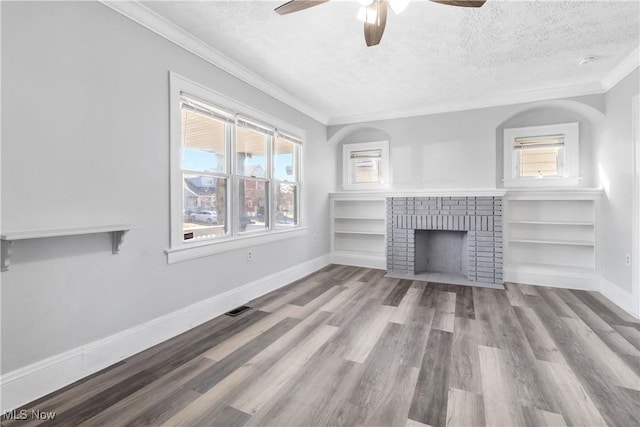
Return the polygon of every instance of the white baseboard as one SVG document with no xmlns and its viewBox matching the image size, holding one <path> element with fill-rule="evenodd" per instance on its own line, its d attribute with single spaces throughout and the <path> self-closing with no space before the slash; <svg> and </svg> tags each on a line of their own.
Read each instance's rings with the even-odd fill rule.
<svg viewBox="0 0 640 427">
<path fill-rule="evenodd" d="M 379 256 L 342 252 L 331 252 L 331 263 L 345 265 L 369 268 L 380 269 L 386 270 L 386 255 Z"/>
<path fill-rule="evenodd" d="M 595 273 L 591 274 L 566 274 L 556 271 L 544 271 L 544 269 L 536 269 L 512 267 L 505 267 L 503 271 L 505 282 L 509 282 L 543 286 L 582 290 L 597 291 L 600 289 L 600 278 Z"/>
<path fill-rule="evenodd" d="M 518 268 L 518 267 L 504 267 L 504 281 L 518 283 L 552 287 L 593 291 L 597 291 L 620 308 L 636 318 L 640 318 L 640 301 L 635 300 L 632 293 L 625 291 L 621 288 L 613 283 L 595 273 L 593 275 L 573 274 L 561 274 L 556 271 L 536 271 L 537 269 Z"/>
<path fill-rule="evenodd" d="M 601 278 L 601 282 L 600 293 L 616 305 L 636 318 L 640 318 L 640 301 L 634 300 L 632 293 L 628 292 L 617 286 L 612 282 L 604 278 Z"/>
<path fill-rule="evenodd" d="M 167 340 L 249 301 L 286 285 L 324 267 L 329 264 L 330 256 L 327 254 L 207 299 L 121 332 L 51 357 L 2 375 L 0 382 L 0 412 L 12 410 L 61 388 L 117 362 Z"/>
</svg>

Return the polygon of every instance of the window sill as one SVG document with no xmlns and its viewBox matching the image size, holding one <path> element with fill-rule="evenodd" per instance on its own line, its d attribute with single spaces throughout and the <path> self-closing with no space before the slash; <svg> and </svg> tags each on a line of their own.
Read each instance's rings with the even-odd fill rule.
<svg viewBox="0 0 640 427">
<path fill-rule="evenodd" d="M 572 187 L 576 187 L 580 184 L 581 177 L 562 177 L 558 178 L 546 178 L 538 179 L 534 178 L 526 179 L 506 179 L 502 181 L 505 188 L 558 188 L 563 187 L 567 188 Z"/>
<path fill-rule="evenodd" d="M 308 228 L 295 228 L 297 229 L 271 231 L 266 233 L 242 236 L 231 239 L 224 239 L 188 245 L 182 247 L 169 249 L 165 250 L 168 264 L 172 264 L 176 263 L 240 249 L 274 242 L 287 239 L 304 236 L 308 233 Z"/>
</svg>

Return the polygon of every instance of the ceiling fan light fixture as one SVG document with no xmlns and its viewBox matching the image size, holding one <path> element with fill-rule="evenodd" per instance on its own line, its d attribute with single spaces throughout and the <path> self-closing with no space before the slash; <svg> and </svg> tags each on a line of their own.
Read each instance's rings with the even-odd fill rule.
<svg viewBox="0 0 640 427">
<path fill-rule="evenodd" d="M 386 26 L 387 16 L 389 6 L 397 15 L 405 10 L 410 0 L 357 0 L 361 6 L 356 16 L 357 19 L 364 22 L 364 30 L 365 42 L 368 47 L 375 46 L 379 44 L 384 33 Z M 277 14 L 284 15 L 313 7 L 327 2 L 330 0 L 290 0 L 274 9 Z M 472 7 L 477 8 L 483 6 L 487 0 L 429 0 L 433 2 L 451 6 L 464 7 Z"/>
<path fill-rule="evenodd" d="M 387 0 L 389 1 L 389 5 L 395 14 L 397 15 L 403 12 L 409 4 L 410 0 Z"/>
</svg>

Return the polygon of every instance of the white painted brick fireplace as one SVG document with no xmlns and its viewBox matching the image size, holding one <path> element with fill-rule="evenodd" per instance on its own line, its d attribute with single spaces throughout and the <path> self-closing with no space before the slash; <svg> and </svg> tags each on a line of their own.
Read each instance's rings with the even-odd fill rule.
<svg viewBox="0 0 640 427">
<path fill-rule="evenodd" d="M 387 253 L 387 273 L 398 275 L 414 275 L 421 273 L 420 266 L 430 264 L 424 260 L 416 260 L 416 254 L 421 255 L 420 248 L 426 245 L 416 245 L 417 239 L 429 239 L 429 233 L 420 233 L 421 230 L 464 232 L 466 236 L 462 245 L 449 245 L 437 250 L 445 253 L 453 247 L 462 247 L 462 258 L 463 274 L 469 281 L 499 285 L 503 283 L 503 271 L 502 197 L 489 196 L 475 197 L 470 196 L 458 197 L 436 196 L 438 197 L 387 197 L 386 202 Z"/>
</svg>

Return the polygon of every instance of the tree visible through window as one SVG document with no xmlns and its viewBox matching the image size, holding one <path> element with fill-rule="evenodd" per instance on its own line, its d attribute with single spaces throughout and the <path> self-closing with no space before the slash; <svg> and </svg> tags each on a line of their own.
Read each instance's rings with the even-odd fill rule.
<svg viewBox="0 0 640 427">
<path fill-rule="evenodd" d="M 274 130 L 242 120 L 238 120 L 236 126 L 236 173 L 239 177 L 238 182 L 238 212 L 239 228 L 240 232 L 264 230 L 269 228 L 269 191 L 271 175 L 268 164 L 268 149 L 273 142 Z M 258 208 L 262 204 L 262 215 L 258 215 Z"/>
<path fill-rule="evenodd" d="M 300 151 L 301 141 L 294 137 L 278 133 L 275 128 L 246 119 L 185 96 L 181 101 L 181 165 L 183 185 L 183 238 L 184 242 L 269 230 L 284 227 L 294 227 L 299 225 Z M 234 199 L 238 203 L 228 203 Z"/>
<path fill-rule="evenodd" d="M 300 181 L 300 155 L 299 151 L 300 145 L 300 141 L 293 137 L 283 134 L 279 134 L 275 141 L 273 157 L 275 185 L 275 224 L 276 228 L 294 227 L 299 224 L 299 215 L 298 211 L 299 207 Z"/>
</svg>

